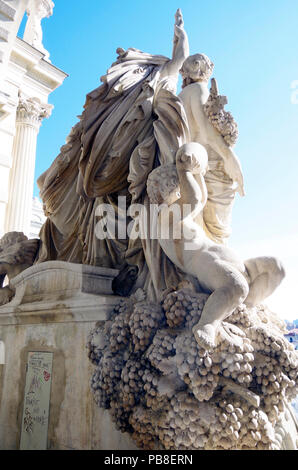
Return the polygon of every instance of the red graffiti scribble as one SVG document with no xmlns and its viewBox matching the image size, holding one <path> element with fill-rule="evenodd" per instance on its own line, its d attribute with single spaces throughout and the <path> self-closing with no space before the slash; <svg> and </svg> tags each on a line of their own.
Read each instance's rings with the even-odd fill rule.
<svg viewBox="0 0 298 470">
<path fill-rule="evenodd" d="M 50 374 L 46 371 L 44 371 L 44 379 L 46 382 L 50 379 L 51 375 L 52 374 Z"/>
</svg>

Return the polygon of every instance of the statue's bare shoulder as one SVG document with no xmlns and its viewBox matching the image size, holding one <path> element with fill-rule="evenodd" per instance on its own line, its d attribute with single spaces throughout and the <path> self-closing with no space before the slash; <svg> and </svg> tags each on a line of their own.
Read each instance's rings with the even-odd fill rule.
<svg viewBox="0 0 298 470">
<path fill-rule="evenodd" d="M 203 102 L 201 103 L 203 104 L 208 96 L 208 90 L 206 90 L 206 86 L 205 88 L 202 83 L 197 82 L 193 83 L 192 83 L 187 86 L 183 88 L 179 95 L 180 99 L 186 99 L 190 100 L 195 97 L 196 98 Z"/>
</svg>

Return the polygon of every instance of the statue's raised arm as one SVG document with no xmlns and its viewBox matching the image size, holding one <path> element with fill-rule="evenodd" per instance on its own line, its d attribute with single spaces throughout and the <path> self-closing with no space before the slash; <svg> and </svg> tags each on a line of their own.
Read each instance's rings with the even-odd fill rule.
<svg viewBox="0 0 298 470">
<path fill-rule="evenodd" d="M 178 76 L 180 68 L 185 60 L 189 55 L 189 43 L 187 34 L 184 28 L 184 23 L 182 13 L 180 9 L 178 9 L 175 15 L 174 35 L 173 44 L 173 49 L 172 58 L 165 66 L 162 72 L 161 77 L 168 76 Z"/>
</svg>

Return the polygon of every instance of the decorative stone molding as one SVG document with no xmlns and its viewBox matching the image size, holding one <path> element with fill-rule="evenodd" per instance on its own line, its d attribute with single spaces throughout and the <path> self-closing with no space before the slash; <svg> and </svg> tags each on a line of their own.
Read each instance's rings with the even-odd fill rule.
<svg viewBox="0 0 298 470">
<path fill-rule="evenodd" d="M 5 42 L 8 42 L 9 35 L 9 31 L 6 29 L 2 27 L 0 27 L 0 39 Z"/>
<path fill-rule="evenodd" d="M 112 282 L 119 273 L 117 269 L 105 268 L 78 264 L 61 261 L 48 261 L 50 262 L 38 263 L 27 269 L 13 279 L 12 284 L 17 293 L 15 300 L 14 305 L 21 305 L 36 302 L 52 301 L 56 302 L 76 297 L 80 297 L 85 294 L 92 295 L 113 295 Z"/>
<path fill-rule="evenodd" d="M 53 107 L 53 105 L 43 103 L 37 98 L 26 98 L 20 95 L 19 104 L 17 109 L 16 118 L 16 122 L 21 123 L 34 125 L 39 127 L 43 119 L 50 117 Z"/>
<path fill-rule="evenodd" d="M 37 263 L 13 278 L 10 285 L 15 294 L 10 302 L 0 307 L 0 325 L 15 324 L 37 323 L 51 312 L 56 312 L 47 319 L 47 323 L 56 322 L 89 321 L 108 321 L 110 313 L 122 297 L 113 294 L 112 284 L 119 272 L 118 270 L 58 261 L 49 261 L 51 262 Z M 16 321 L 16 314 L 21 316 Z"/>
<path fill-rule="evenodd" d="M 0 0 L 0 13 L 10 20 L 14 20 L 16 14 L 16 10 L 12 7 L 6 3 L 2 0 Z"/>
</svg>

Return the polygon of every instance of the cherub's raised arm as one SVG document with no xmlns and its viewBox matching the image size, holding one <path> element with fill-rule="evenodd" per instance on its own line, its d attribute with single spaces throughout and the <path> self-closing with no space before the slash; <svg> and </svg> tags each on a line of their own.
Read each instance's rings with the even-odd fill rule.
<svg viewBox="0 0 298 470">
<path fill-rule="evenodd" d="M 178 75 L 184 61 L 189 55 L 189 46 L 188 37 L 184 27 L 183 17 L 180 9 L 178 9 L 175 15 L 174 37 L 173 44 L 173 48 L 172 59 L 166 64 L 162 73 L 162 77 L 167 76 Z"/>
<path fill-rule="evenodd" d="M 186 32 L 184 28 L 184 23 L 182 13 L 180 9 L 178 9 L 175 16 L 174 37 L 173 44 L 172 63 L 175 68 L 179 73 L 180 68 L 185 60 L 189 55 L 189 46 L 188 37 Z"/>
</svg>

